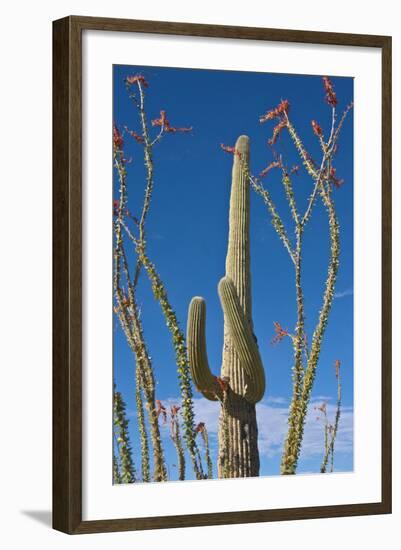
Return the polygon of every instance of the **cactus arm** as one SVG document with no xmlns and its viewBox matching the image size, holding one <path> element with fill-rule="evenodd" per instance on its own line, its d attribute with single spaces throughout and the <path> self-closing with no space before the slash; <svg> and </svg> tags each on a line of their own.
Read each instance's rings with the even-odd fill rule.
<svg viewBox="0 0 401 550">
<path fill-rule="evenodd" d="M 205 330 L 206 318 L 206 305 L 204 299 L 200 297 L 194 297 L 191 301 L 188 312 L 187 335 L 187 340 L 188 358 L 194 383 L 198 390 L 208 399 L 212 401 L 217 401 L 221 395 L 221 390 L 217 382 L 215 377 L 210 370 L 207 355 Z"/>
<path fill-rule="evenodd" d="M 244 396 L 248 402 L 255 403 L 261 400 L 265 391 L 265 375 L 263 366 L 259 351 L 250 323 L 245 317 L 243 310 L 241 306 L 235 286 L 232 280 L 226 276 L 221 279 L 218 289 L 226 323 L 231 337 L 232 342 L 247 376 L 247 385 Z"/>
</svg>

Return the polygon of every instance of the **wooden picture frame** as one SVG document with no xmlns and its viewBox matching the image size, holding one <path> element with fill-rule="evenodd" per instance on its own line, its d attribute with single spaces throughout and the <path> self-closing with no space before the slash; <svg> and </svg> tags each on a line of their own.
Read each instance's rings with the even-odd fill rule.
<svg viewBox="0 0 401 550">
<path fill-rule="evenodd" d="M 72 534 L 261 522 L 391 513 L 391 37 L 381 36 L 209 25 L 71 16 L 53 22 L 53 527 L 65 533 Z M 82 34 L 83 30 L 95 30 L 249 40 L 260 40 L 310 44 L 353 46 L 380 49 L 382 58 L 382 397 L 382 496 L 379 502 L 325 506 L 151 517 L 82 521 L 82 211 L 81 207 L 82 181 L 81 131 L 82 125 Z"/>
</svg>

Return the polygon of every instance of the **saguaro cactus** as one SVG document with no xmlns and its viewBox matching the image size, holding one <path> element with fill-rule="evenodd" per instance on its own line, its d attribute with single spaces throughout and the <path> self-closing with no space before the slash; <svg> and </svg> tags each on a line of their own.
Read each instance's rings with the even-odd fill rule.
<svg viewBox="0 0 401 550">
<path fill-rule="evenodd" d="M 259 472 L 259 456 L 257 442 L 258 434 L 255 405 L 263 397 L 265 389 L 265 374 L 253 329 L 251 309 L 250 239 L 249 234 L 250 212 L 250 192 L 247 178 L 249 158 L 249 138 L 241 135 L 236 142 L 233 165 L 229 220 L 229 234 L 226 261 L 226 275 L 219 281 L 218 290 L 224 314 L 224 342 L 221 373 L 221 377 L 214 376 L 210 370 L 207 357 L 205 333 L 206 307 L 204 299 L 200 297 L 193 297 L 189 307 L 187 333 L 187 341 L 189 361 L 194 382 L 198 390 L 209 400 L 219 400 L 222 405 L 220 417 L 218 473 L 220 477 L 244 477 L 257 476 Z"/>
</svg>

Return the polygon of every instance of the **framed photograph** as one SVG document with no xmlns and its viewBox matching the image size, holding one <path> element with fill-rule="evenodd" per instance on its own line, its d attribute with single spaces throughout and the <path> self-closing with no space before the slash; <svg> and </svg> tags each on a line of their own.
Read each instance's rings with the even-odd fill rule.
<svg viewBox="0 0 401 550">
<path fill-rule="evenodd" d="M 391 513 L 391 37 L 84 17 L 72 16 L 53 22 L 53 192 L 53 527 L 70 534 Z"/>
</svg>

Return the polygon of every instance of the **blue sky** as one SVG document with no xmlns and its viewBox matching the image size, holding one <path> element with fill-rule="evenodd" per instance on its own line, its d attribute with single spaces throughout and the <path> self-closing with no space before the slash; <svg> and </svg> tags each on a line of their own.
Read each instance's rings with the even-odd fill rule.
<svg viewBox="0 0 401 550">
<path fill-rule="evenodd" d="M 320 148 L 311 128 L 311 119 L 317 120 L 327 134 L 330 126 L 331 108 L 325 103 L 321 76 L 314 76 L 129 66 L 115 66 L 113 72 L 114 102 L 114 120 L 117 125 L 139 131 L 138 115 L 126 92 L 123 78 L 132 74 L 143 74 L 149 83 L 146 95 L 146 108 L 149 119 L 157 118 L 161 109 L 165 109 L 172 126 L 193 126 L 190 134 L 168 134 L 154 149 L 155 188 L 147 224 L 148 252 L 166 285 L 171 303 L 185 332 L 188 304 L 194 295 L 204 296 L 207 304 L 207 343 L 210 366 L 216 375 L 220 372 L 223 337 L 223 317 L 217 293 L 217 283 L 224 274 L 228 227 L 228 213 L 232 157 L 220 149 L 220 143 L 232 145 L 240 134 L 247 134 L 251 141 L 251 171 L 256 175 L 273 160 L 266 140 L 271 136 L 274 123 L 259 124 L 259 117 L 284 99 L 290 101 L 290 117 L 305 145 L 313 157 L 320 158 Z M 291 395 L 292 346 L 288 339 L 277 346 L 271 345 L 276 320 L 292 332 L 296 314 L 292 266 L 287 253 L 270 223 L 270 218 L 260 197 L 251 194 L 251 261 L 254 331 L 257 337 L 267 376 L 267 392 L 258 407 L 261 462 L 261 475 L 278 474 L 288 406 Z M 335 163 L 337 175 L 346 181 L 334 194 L 341 230 L 341 258 L 335 298 L 321 354 L 298 472 L 318 472 L 321 461 L 324 435 L 312 406 L 327 401 L 329 414 L 333 419 L 336 394 L 336 382 L 333 365 L 336 358 L 342 361 L 343 401 L 344 410 L 339 432 L 335 464 L 337 472 L 353 469 L 353 122 L 351 113 L 343 128 Z M 168 332 L 158 304 L 152 296 L 148 280 L 142 276 L 138 292 L 145 332 L 157 379 L 157 397 L 164 402 L 179 403 L 179 395 L 174 357 Z M 320 309 L 329 255 L 328 215 L 318 202 L 304 235 L 303 273 L 307 327 L 310 337 Z M 114 337 L 114 375 L 117 387 L 123 394 L 130 417 L 132 445 L 137 468 L 139 452 L 135 412 L 134 360 L 116 319 Z M 141 206 L 145 177 L 141 146 L 127 136 L 125 142 L 125 155 L 133 161 L 128 165 L 129 209 L 135 214 Z M 195 390 L 195 408 L 198 421 L 206 421 L 215 454 L 218 405 L 208 402 Z M 273 171 L 264 180 L 291 235 L 293 226 L 278 172 Z M 353 98 L 353 78 L 332 78 L 339 101 L 339 114 Z M 293 177 L 294 190 L 302 212 L 313 184 L 302 168 L 299 175 Z M 276 146 L 289 165 L 301 163 L 287 133 L 283 132 Z M 176 456 L 167 429 L 163 428 L 166 456 L 172 480 L 176 478 Z"/>
</svg>

